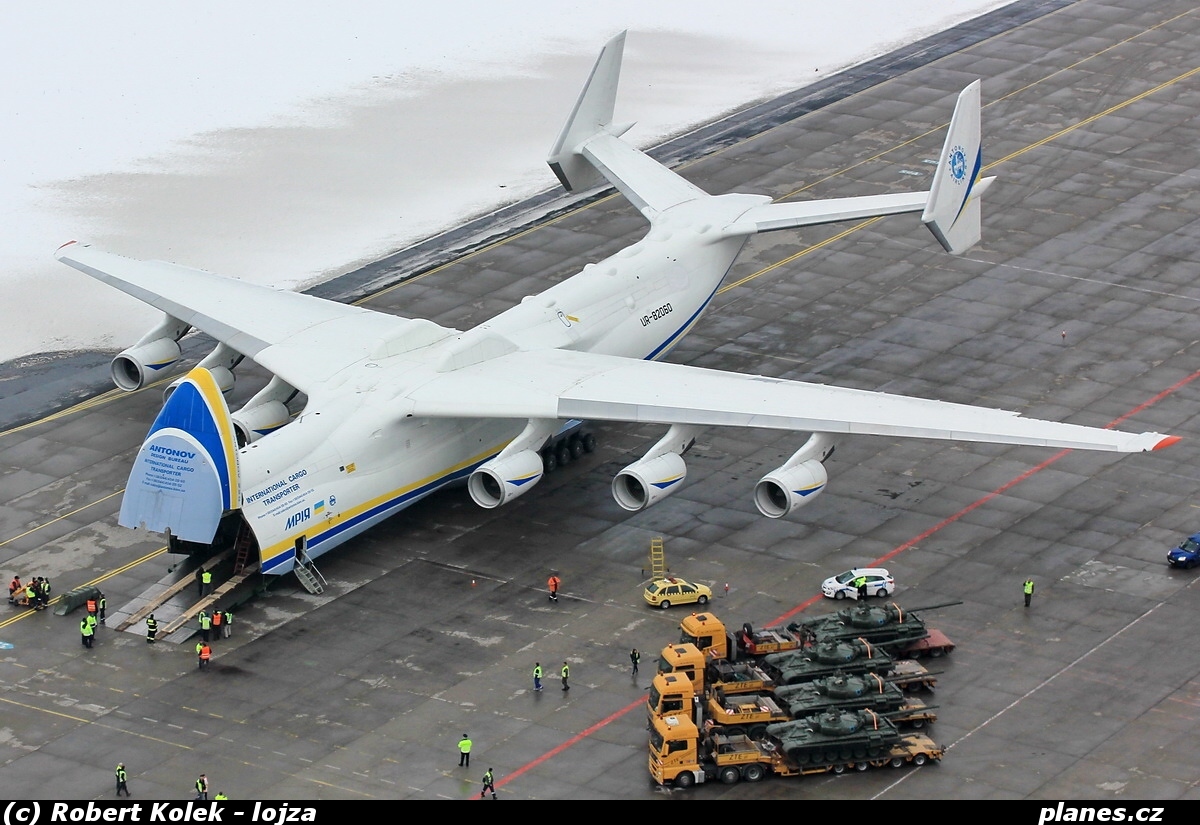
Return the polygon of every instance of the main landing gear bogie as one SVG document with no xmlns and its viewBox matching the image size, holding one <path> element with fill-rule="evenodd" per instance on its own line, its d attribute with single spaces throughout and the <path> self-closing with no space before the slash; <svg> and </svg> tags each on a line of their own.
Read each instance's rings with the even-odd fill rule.
<svg viewBox="0 0 1200 825">
<path fill-rule="evenodd" d="M 565 466 L 574 460 L 594 451 L 597 444 L 595 436 L 591 433 L 575 433 L 556 443 L 543 448 L 541 452 L 543 463 L 544 472 L 549 473 L 559 467 Z"/>
</svg>

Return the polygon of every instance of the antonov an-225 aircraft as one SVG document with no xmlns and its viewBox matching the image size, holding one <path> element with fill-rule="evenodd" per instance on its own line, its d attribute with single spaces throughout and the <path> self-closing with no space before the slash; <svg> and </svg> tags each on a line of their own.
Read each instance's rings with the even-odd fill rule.
<svg viewBox="0 0 1200 825">
<path fill-rule="evenodd" d="M 706 427 L 731 426 L 807 432 L 813 434 L 789 460 L 757 482 L 753 498 L 764 516 L 779 518 L 814 500 L 828 482 L 824 464 L 838 435 L 881 435 L 1130 452 L 1163 448 L 1179 439 L 1154 433 L 1137 434 L 1023 418 L 1014 412 L 686 366 L 659 361 L 696 324 L 748 238 L 757 233 L 902 213 L 916 213 L 948 252 L 961 254 L 980 239 L 980 197 L 993 178 L 981 178 L 980 81 L 960 93 L 929 191 L 782 203 L 754 194 L 708 194 L 624 141 L 612 118 L 625 38 L 624 32 L 606 44 L 547 161 L 567 190 L 581 190 L 607 179 L 646 217 L 651 229 L 639 242 L 466 332 L 252 284 L 163 262 L 126 259 L 74 241 L 58 249 L 56 258 L 165 312 L 164 322 L 112 361 L 113 378 L 121 389 L 133 391 L 180 357 L 179 339 L 193 327 L 218 340 L 217 348 L 175 384 L 133 464 L 118 523 L 169 535 L 173 548 L 254 546 L 266 574 L 286 574 L 447 484 L 466 479 L 470 497 L 486 509 L 503 505 L 534 488 L 545 472 L 546 447 L 578 421 L 654 422 L 668 426 L 665 435 L 612 481 L 613 497 L 626 510 L 639 511 L 679 489 L 687 473 L 683 455 Z M 265 388 L 231 416 L 223 395 L 233 384 L 232 370 L 245 356 L 274 375 Z M 308 399 L 296 416 L 285 405 L 300 392 Z M 575 435 L 570 449 L 590 447 Z"/>
</svg>

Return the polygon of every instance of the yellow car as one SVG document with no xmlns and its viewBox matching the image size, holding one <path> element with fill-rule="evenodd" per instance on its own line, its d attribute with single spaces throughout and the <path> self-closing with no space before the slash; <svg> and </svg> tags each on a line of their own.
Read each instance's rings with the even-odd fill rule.
<svg viewBox="0 0 1200 825">
<path fill-rule="evenodd" d="M 674 605 L 689 604 L 693 603 L 703 605 L 707 603 L 713 594 L 708 586 L 689 582 L 677 577 L 666 577 L 652 582 L 645 588 L 644 599 L 650 605 L 665 609 Z"/>
</svg>

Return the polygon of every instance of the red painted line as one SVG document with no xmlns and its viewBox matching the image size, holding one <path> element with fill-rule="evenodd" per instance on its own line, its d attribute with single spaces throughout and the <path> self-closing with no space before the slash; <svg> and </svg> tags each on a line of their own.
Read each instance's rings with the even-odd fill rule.
<svg viewBox="0 0 1200 825">
<path fill-rule="evenodd" d="M 1025 480 L 1060 460 L 1073 451 L 1066 448 L 1019 475 L 926 530 L 896 547 L 875 561 L 871 566 L 878 566 L 914 546 Z M 641 698 L 577 734 L 545 754 L 528 763 L 495 784 L 497 788 L 518 777 L 633 710 L 646 707 L 646 700 Z M 1104 429 L 1113 428 L 1140 412 L 1152 406 L 1200 377 L 1199 369 L 1107 424 Z M 824 596 L 818 595 L 807 600 L 766 625 L 776 626 L 821 600 Z M 1178 442 L 1179 438 L 1171 437 L 1154 448 L 1159 449 Z"/>
</svg>

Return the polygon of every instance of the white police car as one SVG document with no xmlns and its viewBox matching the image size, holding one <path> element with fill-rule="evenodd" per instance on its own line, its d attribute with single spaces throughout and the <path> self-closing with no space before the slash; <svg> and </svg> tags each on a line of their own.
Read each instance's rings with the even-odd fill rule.
<svg viewBox="0 0 1200 825">
<path fill-rule="evenodd" d="M 823 596 L 835 599 L 858 598 L 858 591 L 854 581 L 860 577 L 866 577 L 866 595 L 884 598 L 895 592 L 895 581 L 887 569 L 879 568 L 856 568 L 826 579 L 822 584 Z"/>
</svg>

